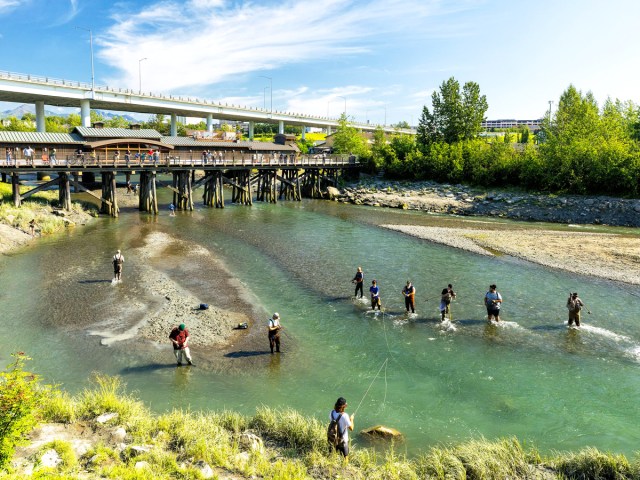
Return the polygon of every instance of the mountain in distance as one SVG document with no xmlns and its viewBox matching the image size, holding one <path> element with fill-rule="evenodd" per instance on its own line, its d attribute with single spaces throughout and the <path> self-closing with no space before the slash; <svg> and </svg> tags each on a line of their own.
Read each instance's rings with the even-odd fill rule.
<svg viewBox="0 0 640 480">
<path fill-rule="evenodd" d="M 21 119 L 25 113 L 35 114 L 35 105 L 31 104 L 23 104 L 12 109 L 0 112 L 0 118 L 16 117 L 16 118 Z M 121 117 L 128 122 L 135 122 L 146 121 L 148 116 L 143 119 L 136 118 L 126 113 L 114 112 L 99 110 L 93 110 L 105 119 L 112 119 L 116 117 Z M 45 110 L 45 116 L 55 116 L 67 118 L 70 113 L 79 113 L 79 109 L 67 108 L 62 108 L 60 112 L 56 112 L 48 110 Z"/>
</svg>

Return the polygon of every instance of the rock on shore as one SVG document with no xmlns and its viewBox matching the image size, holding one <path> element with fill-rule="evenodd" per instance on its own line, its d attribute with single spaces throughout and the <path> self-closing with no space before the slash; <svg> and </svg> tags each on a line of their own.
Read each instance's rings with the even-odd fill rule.
<svg viewBox="0 0 640 480">
<path fill-rule="evenodd" d="M 531 221 L 577 224 L 601 224 L 606 225 L 640 227 L 640 199 L 623 199 L 600 196 L 580 196 L 574 195 L 560 196 L 545 194 L 519 193 L 485 191 L 462 185 L 439 184 L 432 182 L 405 182 L 370 180 L 343 189 L 339 195 L 333 194 L 333 198 L 340 202 L 365 205 L 414 210 L 437 213 L 477 216 L 489 216 Z"/>
</svg>

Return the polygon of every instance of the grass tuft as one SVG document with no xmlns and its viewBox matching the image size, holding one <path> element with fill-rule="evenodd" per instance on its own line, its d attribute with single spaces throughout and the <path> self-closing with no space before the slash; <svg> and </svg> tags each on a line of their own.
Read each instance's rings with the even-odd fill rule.
<svg viewBox="0 0 640 480">
<path fill-rule="evenodd" d="M 633 468 L 624 456 L 601 452 L 594 448 L 586 448 L 577 453 L 570 453 L 558 454 L 555 459 L 549 462 L 554 469 L 566 477 L 569 478 L 597 480 L 618 480 L 638 478 L 640 474 L 637 468 Z"/>
</svg>

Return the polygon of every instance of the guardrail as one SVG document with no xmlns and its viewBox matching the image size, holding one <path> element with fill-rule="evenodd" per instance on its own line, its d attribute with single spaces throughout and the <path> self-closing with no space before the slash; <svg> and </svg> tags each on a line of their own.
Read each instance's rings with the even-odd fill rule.
<svg viewBox="0 0 640 480">
<path fill-rule="evenodd" d="M 62 159 L 51 157 L 45 154 L 38 158 L 13 158 L 9 161 L 0 158 L 0 169 L 16 169 L 28 171 L 35 169 L 62 170 L 67 168 L 78 169 L 130 169 L 135 170 L 168 168 L 173 169 L 182 167 L 204 169 L 239 167 L 261 168 L 322 167 L 354 167 L 360 165 L 356 155 L 305 155 L 294 157 L 290 155 L 279 156 L 275 158 L 271 156 L 243 155 L 239 158 L 215 158 L 209 159 L 186 157 L 179 155 L 166 155 L 161 158 L 152 156 L 126 159 L 108 159 L 105 155 L 85 153 L 80 155 L 69 155 Z"/>
</svg>

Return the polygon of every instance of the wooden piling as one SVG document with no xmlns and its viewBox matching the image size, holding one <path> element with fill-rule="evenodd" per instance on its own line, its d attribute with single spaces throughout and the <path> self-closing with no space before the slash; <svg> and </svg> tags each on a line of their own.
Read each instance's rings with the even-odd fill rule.
<svg viewBox="0 0 640 480">
<path fill-rule="evenodd" d="M 59 175 L 59 203 L 61 208 L 67 211 L 71 211 L 71 199 L 70 176 L 70 172 L 60 172 Z"/>
<path fill-rule="evenodd" d="M 21 203 L 20 191 L 19 186 L 19 172 L 11 172 L 12 191 L 13 203 L 15 207 L 20 207 Z"/>
</svg>

